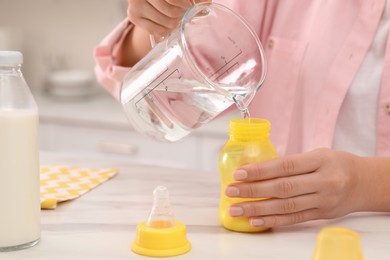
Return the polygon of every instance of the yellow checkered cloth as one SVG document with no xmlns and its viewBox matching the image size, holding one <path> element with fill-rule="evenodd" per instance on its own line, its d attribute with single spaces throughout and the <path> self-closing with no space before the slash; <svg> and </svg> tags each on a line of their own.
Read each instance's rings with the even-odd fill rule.
<svg viewBox="0 0 390 260">
<path fill-rule="evenodd" d="M 60 165 L 50 165 L 46 166 L 41 166 L 40 171 L 40 189 L 41 209 L 52 209 L 56 208 L 58 203 L 61 202 L 75 199 L 111 178 L 118 173 L 118 169 L 107 169 L 85 168 Z"/>
</svg>

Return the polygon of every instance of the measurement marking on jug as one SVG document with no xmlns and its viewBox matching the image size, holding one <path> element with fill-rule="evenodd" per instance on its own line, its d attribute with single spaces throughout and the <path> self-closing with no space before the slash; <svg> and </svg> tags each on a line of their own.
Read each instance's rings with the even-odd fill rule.
<svg viewBox="0 0 390 260">
<path fill-rule="evenodd" d="M 230 41 L 231 41 L 232 44 L 236 47 L 237 47 L 237 45 L 235 41 L 229 36 L 226 38 Z"/>
<path fill-rule="evenodd" d="M 233 56 L 230 60 L 225 60 L 227 59 L 223 56 L 221 56 L 221 59 L 225 61 L 225 64 L 216 70 L 215 72 L 211 74 L 209 78 L 211 79 L 214 75 L 215 76 L 217 77 L 213 80 L 217 79 L 227 72 L 227 71 L 233 67 L 234 66 L 239 64 L 236 62 L 231 66 L 226 69 L 225 68 L 233 61 L 242 54 L 242 50 L 240 48 L 240 52 Z M 224 69 L 225 69 L 220 75 L 216 76 L 216 74 L 217 74 L 223 70 Z"/>
<path fill-rule="evenodd" d="M 138 103 L 147 96 L 153 101 L 153 97 L 150 94 L 153 90 L 157 88 L 160 84 L 162 84 L 166 87 L 164 87 L 165 91 L 168 91 L 168 86 L 165 85 L 164 81 L 170 77 L 175 73 L 176 73 L 178 74 L 178 78 L 180 78 L 180 73 L 178 69 L 175 69 L 159 82 L 154 87 L 150 89 L 145 93 L 144 93 L 142 97 L 135 102 L 135 105 L 138 106 Z M 168 71 L 168 67 L 167 69 L 156 77 L 152 82 L 147 85 L 145 89 L 151 85 L 153 85 L 154 82 L 165 73 Z"/>
<path fill-rule="evenodd" d="M 239 65 L 237 61 L 236 63 L 233 64 L 225 70 L 224 71 L 224 72 L 219 75 L 219 76 L 214 79 L 215 80 L 219 79 L 221 77 L 226 73 L 232 68 L 235 66 L 238 66 Z"/>
</svg>

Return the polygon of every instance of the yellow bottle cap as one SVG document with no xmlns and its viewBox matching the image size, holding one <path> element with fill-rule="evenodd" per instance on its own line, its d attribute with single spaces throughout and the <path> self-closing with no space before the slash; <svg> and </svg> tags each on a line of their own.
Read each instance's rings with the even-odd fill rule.
<svg viewBox="0 0 390 260">
<path fill-rule="evenodd" d="M 174 256 L 186 253 L 191 249 L 191 245 L 186 236 L 186 227 L 182 222 L 176 221 L 173 216 L 169 200 L 169 194 L 167 188 L 159 185 L 154 191 L 154 201 L 151 213 L 147 222 L 142 222 L 137 225 L 136 234 L 136 238 L 131 245 L 132 251 L 138 254 L 155 257 L 161 257 Z"/>
<path fill-rule="evenodd" d="M 315 250 L 313 255 L 312 260 L 362 260 L 364 259 L 360 241 L 360 237 L 358 233 L 352 230 L 346 228 L 338 227 L 326 227 L 321 230 L 318 235 Z"/>
</svg>

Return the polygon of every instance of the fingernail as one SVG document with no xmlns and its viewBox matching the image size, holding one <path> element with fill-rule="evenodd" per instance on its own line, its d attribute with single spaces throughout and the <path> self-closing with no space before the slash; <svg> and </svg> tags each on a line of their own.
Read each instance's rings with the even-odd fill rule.
<svg viewBox="0 0 390 260">
<path fill-rule="evenodd" d="M 236 180 L 244 180 L 246 179 L 248 175 L 247 171 L 240 169 L 236 171 L 233 174 L 233 178 Z"/>
<path fill-rule="evenodd" d="M 251 221 L 251 225 L 256 227 L 259 226 L 263 226 L 264 224 L 264 220 L 259 218 L 252 218 Z"/>
<path fill-rule="evenodd" d="M 234 217 L 240 216 L 244 215 L 242 214 L 244 213 L 242 208 L 241 207 L 233 206 L 229 208 L 229 214 Z"/>
<path fill-rule="evenodd" d="M 235 197 L 239 196 L 240 192 L 238 188 L 233 186 L 228 186 L 225 191 L 225 194 L 230 197 Z"/>
</svg>

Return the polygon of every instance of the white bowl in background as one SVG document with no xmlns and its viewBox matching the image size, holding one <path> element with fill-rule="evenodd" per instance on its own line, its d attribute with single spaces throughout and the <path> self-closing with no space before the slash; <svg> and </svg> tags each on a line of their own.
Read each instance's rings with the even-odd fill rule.
<svg viewBox="0 0 390 260">
<path fill-rule="evenodd" d="M 92 71 L 84 70 L 59 70 L 50 73 L 47 77 L 46 80 L 45 90 L 51 95 L 56 97 L 67 98 L 80 98 L 90 96 L 93 92 L 95 84 L 95 79 L 94 75 Z"/>
</svg>

